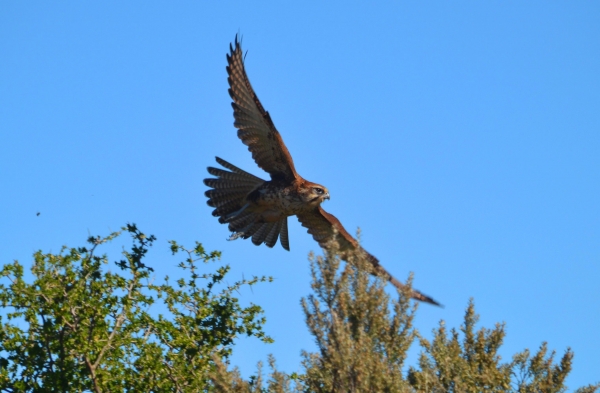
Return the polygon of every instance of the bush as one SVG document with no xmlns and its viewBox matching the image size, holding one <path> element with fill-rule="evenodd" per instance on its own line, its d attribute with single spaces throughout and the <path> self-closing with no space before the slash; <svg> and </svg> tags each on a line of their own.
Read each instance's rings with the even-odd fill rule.
<svg viewBox="0 0 600 393">
<path fill-rule="evenodd" d="M 116 238 L 122 233 L 88 239 L 89 247 L 64 249 L 58 254 L 35 252 L 29 283 L 25 278 L 23 266 L 16 261 L 0 269 L 0 299 L 4 312 L 0 317 L 0 392 L 246 392 L 250 393 L 321 392 L 487 392 L 552 393 L 566 391 L 564 382 L 572 367 L 573 352 L 568 348 L 557 365 L 545 342 L 533 356 L 526 350 L 515 355 L 511 362 L 503 363 L 498 353 L 505 335 L 503 323 L 491 329 L 476 329 L 478 317 L 472 299 L 468 305 L 460 331 L 450 330 L 441 322 L 431 342 L 421 337 L 412 324 L 419 305 L 410 303 L 411 282 L 392 299 L 384 289 L 385 282 L 370 274 L 370 265 L 362 255 L 346 256 L 350 262 L 343 265 L 333 246 L 321 257 L 310 257 L 313 293 L 301 301 L 307 325 L 316 342 L 317 352 L 302 354 L 303 374 L 289 374 L 277 370 L 274 357 L 269 357 L 269 374 L 265 378 L 260 362 L 256 376 L 245 379 L 228 362 L 236 338 L 243 334 L 255 337 L 266 343 L 273 341 L 262 331 L 265 320 L 260 306 L 241 307 L 234 293 L 243 287 L 272 279 L 267 277 L 256 277 L 229 285 L 222 284 L 230 267 L 222 266 L 211 273 L 200 274 L 199 262 L 206 264 L 219 259 L 219 252 L 206 252 L 199 242 L 190 250 L 170 241 L 172 254 L 184 253 L 185 259 L 179 265 L 186 278 L 155 285 L 149 280 L 152 269 L 142 262 L 155 239 L 140 232 L 134 224 L 122 229 L 131 235 L 134 243 L 117 264 L 117 273 L 110 272 L 107 255 L 96 256 L 97 247 Z M 407 351 L 416 339 L 423 350 L 418 364 L 404 372 Z M 591 393 L 598 390 L 600 384 L 579 388 L 578 393 Z M 156 309 L 166 310 L 164 315 L 152 311 Z"/>
<path fill-rule="evenodd" d="M 268 280 L 264 277 L 239 281 L 230 286 L 220 285 L 229 269 L 226 265 L 218 268 L 215 273 L 198 274 L 198 262 L 208 263 L 220 257 L 218 252 L 207 253 L 199 243 L 191 251 L 171 241 L 172 254 L 183 252 L 187 258 L 178 266 L 186 272 L 187 278 L 171 283 L 167 277 L 163 285 L 153 285 L 149 280 L 151 269 L 142 262 L 155 237 L 145 237 L 133 224 L 123 229 L 135 240 L 130 251 L 124 251 L 115 274 L 106 269 L 108 257 L 95 255 L 97 247 L 118 237 L 121 233 L 114 233 L 105 238 L 89 237 L 90 248 L 63 248 L 58 255 L 36 252 L 31 270 L 33 282 L 25 282 L 23 265 L 16 262 L 4 266 L 0 272 L 6 283 L 0 284 L 0 301 L 6 313 L 0 320 L 0 389 L 7 392 L 78 391 L 110 392 L 127 391 L 189 392 L 205 389 L 216 366 L 214 359 L 228 359 L 235 336 L 242 334 L 256 337 L 266 342 L 272 341 L 262 330 L 263 320 L 261 307 L 254 305 L 243 308 L 232 294 L 242 286 Z M 168 310 L 168 315 L 152 316 L 149 309 L 158 301 Z"/>
</svg>

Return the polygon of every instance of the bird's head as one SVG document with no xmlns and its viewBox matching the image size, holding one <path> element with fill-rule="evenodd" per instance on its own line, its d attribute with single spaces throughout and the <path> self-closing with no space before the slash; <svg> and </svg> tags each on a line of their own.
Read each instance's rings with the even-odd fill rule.
<svg viewBox="0 0 600 393">
<path fill-rule="evenodd" d="M 300 194 L 304 200 L 307 204 L 317 206 L 321 204 L 325 200 L 330 199 L 330 195 L 328 189 L 322 185 L 306 181 L 300 186 Z"/>
</svg>

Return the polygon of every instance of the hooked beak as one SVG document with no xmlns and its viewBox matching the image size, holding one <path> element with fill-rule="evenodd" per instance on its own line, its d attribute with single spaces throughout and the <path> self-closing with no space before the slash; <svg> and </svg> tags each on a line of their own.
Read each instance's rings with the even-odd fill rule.
<svg viewBox="0 0 600 393">
<path fill-rule="evenodd" d="M 324 199 L 325 199 L 329 200 L 330 198 L 330 194 L 328 193 L 326 193 L 324 197 Z"/>
</svg>

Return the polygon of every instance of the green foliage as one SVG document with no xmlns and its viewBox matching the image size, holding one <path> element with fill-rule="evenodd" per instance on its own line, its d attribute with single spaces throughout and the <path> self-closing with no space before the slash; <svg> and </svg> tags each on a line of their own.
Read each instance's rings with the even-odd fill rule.
<svg viewBox="0 0 600 393">
<path fill-rule="evenodd" d="M 532 358 L 528 349 L 513 356 L 513 361 L 511 364 L 511 372 L 513 376 L 513 381 L 514 391 L 520 393 L 535 393 L 539 392 L 550 393 L 556 393 L 566 391 L 564 381 L 571 370 L 574 354 L 569 348 L 561 359 L 559 364 L 553 364 L 555 353 L 554 351 L 547 357 L 548 350 L 546 341 L 541 346 L 536 354 Z M 600 384 L 585 386 L 577 390 L 576 393 L 591 393 L 600 389 Z"/>
<path fill-rule="evenodd" d="M 423 337 L 419 340 L 424 351 L 419 360 L 420 371 L 410 368 L 408 378 L 414 388 L 419 392 L 506 392 L 510 390 L 511 373 L 509 365 L 501 364 L 498 350 L 502 344 L 505 333 L 503 324 L 497 324 L 494 329 L 481 329 L 475 332 L 475 325 L 479 317 L 475 314 L 473 302 L 471 300 L 465 314 L 465 322 L 461 328 L 464 338 L 461 342 L 459 333 L 453 329 L 448 334 L 443 320 L 438 329 L 434 331 L 434 338 L 431 343 Z"/>
<path fill-rule="evenodd" d="M 185 255 L 179 266 L 184 278 L 171 282 L 168 276 L 161 285 L 152 283 L 151 270 L 143 261 L 155 238 L 144 236 L 133 224 L 123 229 L 131 235 L 134 243 L 116 264 L 116 273 L 107 268 L 109 257 L 96 255 L 97 247 L 118 237 L 121 233 L 114 233 L 105 238 L 91 237 L 89 248 L 63 248 L 58 255 L 35 252 L 31 275 L 25 275 L 23 266 L 17 262 L 5 265 L 0 271 L 0 303 L 5 311 L 0 317 L 0 392 L 235 392 L 239 393 L 344 392 L 485 392 L 556 393 L 566 391 L 565 380 L 572 367 L 573 353 L 569 348 L 556 365 L 554 352 L 549 353 L 545 342 L 533 356 L 528 350 L 515 354 L 511 362 L 503 363 L 499 353 L 505 335 L 504 324 L 498 324 L 492 329 L 476 328 L 478 319 L 473 302 L 469 302 L 462 327 L 448 331 L 442 320 L 431 342 L 420 336 L 413 326 L 417 305 L 410 305 L 410 283 L 392 299 L 384 289 L 386 282 L 370 274 L 370 265 L 362 255 L 351 256 L 342 270 L 335 249 L 329 249 L 323 257 L 310 257 L 313 293 L 301 301 L 307 325 L 317 344 L 316 353 L 303 353 L 302 374 L 290 374 L 277 370 L 274 357 L 268 359 L 269 372 L 265 377 L 260 362 L 255 376 L 244 380 L 237 368 L 230 368 L 229 360 L 235 339 L 241 335 L 253 336 L 267 343 L 272 341 L 263 331 L 264 319 L 261 308 L 255 305 L 242 308 L 234 295 L 243 287 L 270 280 L 263 276 L 224 285 L 229 266 L 222 266 L 210 273 L 200 273 L 200 266 L 220 258 L 219 252 L 208 252 L 198 243 L 190 250 L 170 241 L 171 253 Z M 417 365 L 404 372 L 407 351 L 416 339 L 423 351 Z M 594 393 L 600 388 L 600 384 L 580 388 L 576 393 Z"/>
<path fill-rule="evenodd" d="M 252 392 L 290 392 L 294 391 L 313 392 L 446 392 L 453 393 L 484 392 L 549 393 L 566 391 L 565 379 L 570 371 L 573 354 L 569 349 L 557 365 L 553 363 L 554 353 L 548 356 L 545 342 L 532 358 L 527 350 L 514 356 L 512 362 L 503 363 L 499 353 L 505 335 L 504 324 L 498 324 L 492 329 L 484 328 L 476 329 L 478 320 L 473 301 L 469 302 L 460 332 L 453 329 L 448 332 L 442 320 L 431 342 L 421 337 L 418 342 L 423 351 L 417 368 L 411 366 L 407 374 L 402 372 L 408 349 L 419 334 L 412 326 L 417 306 L 410 306 L 410 282 L 397 299 L 391 299 L 384 290 L 385 282 L 370 275 L 370 266 L 361 255 L 355 255 L 340 273 L 340 259 L 334 250 L 327 250 L 324 258 L 311 256 L 312 286 L 314 293 L 302 301 L 308 327 L 318 347 L 318 353 L 303 353 L 304 374 L 298 375 L 287 375 L 276 370 L 274 360 L 270 359 L 271 373 L 265 387 L 260 367 L 257 375 L 248 381 L 243 380 L 236 369 L 229 373 L 230 384 L 224 384 L 221 391 Z M 578 389 L 575 393 L 594 393 L 600 388 L 599 384 Z"/>
<path fill-rule="evenodd" d="M 379 279 L 373 279 L 370 274 L 370 265 L 362 255 L 355 255 L 346 266 L 342 273 L 338 275 L 340 260 L 333 250 L 328 250 L 325 258 L 311 256 L 312 286 L 315 294 L 301 301 L 309 330 L 316 340 L 318 353 L 303 353 L 306 374 L 300 378 L 306 391 L 315 392 L 404 392 L 409 390 L 402 374 L 402 368 L 409 348 L 416 335 L 412 325 L 417 305 L 410 306 L 410 283 L 397 299 L 391 300 L 384 290 L 385 283 Z"/>
<path fill-rule="evenodd" d="M 277 370 L 274 357 L 270 354 L 268 361 L 271 372 L 265 385 L 262 369 L 262 363 L 258 362 L 258 367 L 257 374 L 246 380 L 242 378 L 238 369 L 228 370 L 228 365 L 218 360 L 216 361 L 217 367 L 213 374 L 212 387 L 216 393 L 227 393 L 231 392 L 238 393 L 280 393 L 303 392 L 301 384 L 295 383 L 297 379 L 295 373 L 290 375 Z"/>
<path fill-rule="evenodd" d="M 109 257 L 95 255 L 96 247 L 118 237 L 120 233 L 114 233 L 105 238 L 89 238 L 90 248 L 63 248 L 59 254 L 35 253 L 31 271 L 34 281 L 27 283 L 22 265 L 16 262 L 4 266 L 0 272 L 5 281 L 0 286 L 0 302 L 6 312 L 0 320 L 0 390 L 6 392 L 83 391 L 106 392 L 129 391 L 179 392 L 198 391 L 206 387 L 215 366 L 215 359 L 226 359 L 231 352 L 233 341 L 240 334 L 254 336 L 266 342 L 272 341 L 262 330 L 264 320 L 260 307 L 253 305 L 244 309 L 233 295 L 240 287 L 267 280 L 263 277 L 239 281 L 228 287 L 221 284 L 228 270 L 227 266 L 219 267 L 215 273 L 199 274 L 197 263 L 214 261 L 220 256 L 218 252 L 207 253 L 199 243 L 190 251 L 171 241 L 172 254 L 183 252 L 187 257 L 179 266 L 186 274 L 186 279 L 179 279 L 174 286 L 166 279 L 163 285 L 155 285 L 150 282 L 150 269 L 142 261 L 155 238 L 145 236 L 132 224 L 123 229 L 130 233 L 134 241 L 130 251 L 123 251 L 124 259 L 116 263 L 119 272 L 114 273 L 105 268 Z M 153 304 L 169 311 L 167 315 L 154 316 L 148 311 Z"/>
<path fill-rule="evenodd" d="M 505 335 L 504 324 L 496 324 L 494 329 L 482 328 L 476 331 L 475 326 L 479 318 L 475 311 L 472 298 L 465 313 L 464 324 L 460 329 L 463 335 L 462 342 L 459 333 L 454 329 L 448 333 L 443 320 L 435 331 L 432 343 L 421 337 L 420 343 L 424 351 L 419 360 L 419 370 L 411 367 L 408 374 L 408 380 L 416 392 L 463 392 L 467 393 L 474 392 L 557 393 L 566 391 L 565 380 L 571 369 L 573 353 L 569 348 L 558 364 L 553 364 L 555 352 L 547 356 L 547 344 L 543 343 L 537 353 L 531 358 L 529 350 L 515 354 L 511 363 L 501 363 L 501 358 L 498 353 Z M 579 389 L 579 393 L 591 393 L 600 388 L 600 384 Z"/>
</svg>

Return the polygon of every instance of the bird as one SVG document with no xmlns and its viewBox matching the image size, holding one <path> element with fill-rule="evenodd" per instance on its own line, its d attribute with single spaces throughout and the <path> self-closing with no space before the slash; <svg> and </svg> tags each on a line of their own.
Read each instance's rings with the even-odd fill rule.
<svg viewBox="0 0 600 393">
<path fill-rule="evenodd" d="M 274 247 L 278 239 L 283 248 L 290 251 L 287 217 L 295 216 L 322 248 L 329 248 L 333 241 L 337 242 L 339 255 L 346 261 L 357 252 L 364 255 L 373 268 L 373 274 L 383 277 L 399 290 L 406 286 L 396 279 L 380 264 L 379 260 L 360 246 L 357 240 L 350 235 L 337 218 L 323 209 L 321 204 L 330 198 L 329 190 L 323 185 L 309 181 L 300 176 L 296 170 L 291 156 L 269 114 L 264 108 L 253 89 L 245 70 L 244 55 L 237 34 L 227 56 L 227 69 L 230 96 L 232 100 L 234 123 L 239 138 L 248 148 L 256 164 L 270 175 L 270 180 L 263 180 L 218 157 L 216 161 L 224 168 L 208 167 L 208 173 L 216 177 L 204 179 L 204 184 L 211 188 L 205 192 L 208 206 L 214 207 L 212 214 L 223 224 L 227 224 L 232 234 L 228 240 L 251 238 L 252 244 Z M 413 289 L 411 295 L 413 299 L 440 306 L 433 298 Z"/>
</svg>

